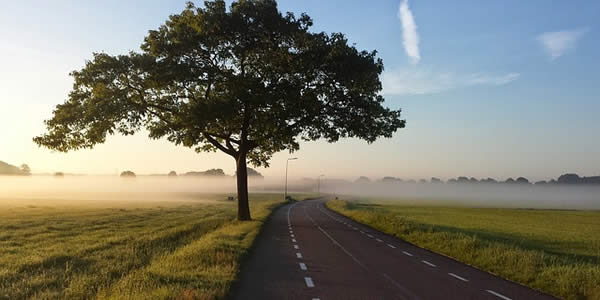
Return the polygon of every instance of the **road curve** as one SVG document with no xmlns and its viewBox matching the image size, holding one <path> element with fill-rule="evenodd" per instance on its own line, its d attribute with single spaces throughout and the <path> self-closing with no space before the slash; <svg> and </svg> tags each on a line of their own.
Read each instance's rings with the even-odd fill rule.
<svg viewBox="0 0 600 300">
<path fill-rule="evenodd" d="M 524 299 L 556 299 L 550 296 L 479 270 L 446 257 L 415 246 L 402 240 L 374 230 L 325 208 L 325 200 L 320 199 L 293 203 L 278 209 L 267 223 L 242 269 L 240 280 L 234 288 L 231 299 L 406 299 L 491 299 L 495 300 Z"/>
</svg>

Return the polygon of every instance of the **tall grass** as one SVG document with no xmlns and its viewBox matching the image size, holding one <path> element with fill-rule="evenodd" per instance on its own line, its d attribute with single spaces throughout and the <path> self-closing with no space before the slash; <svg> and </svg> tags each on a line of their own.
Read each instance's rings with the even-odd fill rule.
<svg viewBox="0 0 600 300">
<path fill-rule="evenodd" d="M 180 203 L 149 207 L 132 207 L 125 205 L 118 207 L 46 207 L 28 206 L 0 211 L 0 299 L 176 299 L 215 299 L 224 297 L 236 276 L 241 259 L 251 245 L 262 224 L 273 208 L 283 202 L 280 195 L 251 195 L 251 206 L 254 222 L 235 222 L 236 207 L 234 202 L 210 203 Z"/>
<path fill-rule="evenodd" d="M 422 247 L 448 256 L 500 276 L 565 299 L 600 299 L 600 212 L 500 209 L 429 207 L 408 207 L 381 202 L 369 203 L 348 202 L 343 200 L 332 200 L 327 203 L 328 207 L 357 221 Z"/>
</svg>

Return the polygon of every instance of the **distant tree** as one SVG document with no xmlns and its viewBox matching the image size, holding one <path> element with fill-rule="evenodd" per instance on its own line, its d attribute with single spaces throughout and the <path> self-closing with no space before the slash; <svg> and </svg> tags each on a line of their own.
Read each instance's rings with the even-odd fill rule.
<svg viewBox="0 0 600 300">
<path fill-rule="evenodd" d="M 516 183 L 514 182 L 516 181 L 512 178 L 508 178 L 505 182 L 505 183 L 510 184 Z"/>
<path fill-rule="evenodd" d="M 259 172 L 252 168 L 248 168 L 248 177 L 263 178 L 265 177 Z"/>
<path fill-rule="evenodd" d="M 483 179 L 479 182 L 486 183 L 496 183 L 498 182 L 494 179 L 492 178 L 487 177 L 489 178 Z"/>
<path fill-rule="evenodd" d="M 526 178 L 522 177 L 518 177 L 515 182 L 521 184 L 530 184 L 529 180 Z"/>
<path fill-rule="evenodd" d="M 411 179 L 407 181 L 407 183 L 411 184 L 415 184 L 418 182 L 416 180 L 412 179 Z"/>
<path fill-rule="evenodd" d="M 461 177 L 458 177 L 456 181 L 458 182 L 456 183 L 468 183 L 470 182 L 468 178 L 464 176 L 459 176 Z"/>
<path fill-rule="evenodd" d="M 479 180 L 473 177 L 472 176 L 469 180 L 470 183 L 479 183 Z"/>
<path fill-rule="evenodd" d="M 24 175 L 21 169 L 13 165 L 0 161 L 0 175 Z"/>
<path fill-rule="evenodd" d="M 535 182 L 535 185 L 544 185 L 548 184 L 546 181 L 543 180 Z"/>
<path fill-rule="evenodd" d="M 136 176 L 136 174 L 134 172 L 130 171 L 123 171 L 120 175 L 120 177 L 129 178 L 135 178 Z"/>
<path fill-rule="evenodd" d="M 168 174 L 169 177 L 177 177 L 177 173 L 174 171 L 170 171 Z"/>
<path fill-rule="evenodd" d="M 56 172 L 55 174 L 54 172 L 54 177 L 64 177 L 64 173 L 62 172 Z"/>
<path fill-rule="evenodd" d="M 201 172 L 193 172 L 195 171 L 185 173 L 186 176 L 214 176 L 212 177 L 226 176 L 226 175 L 222 168 L 221 170 L 220 168 L 218 169 L 211 169 Z"/>
<path fill-rule="evenodd" d="M 567 173 L 569 174 L 564 174 L 558 177 L 557 182 L 560 184 L 575 184 L 580 183 L 581 179 L 581 178 L 579 175 L 571 173 Z"/>
<path fill-rule="evenodd" d="M 399 178 L 387 176 L 384 176 L 380 181 L 380 182 L 385 183 L 399 183 L 403 181 Z"/>
<path fill-rule="evenodd" d="M 359 183 L 370 183 L 371 181 L 368 177 L 364 176 L 361 176 L 354 182 Z"/>
<path fill-rule="evenodd" d="M 439 183 L 443 183 L 441 179 L 434 177 L 433 176 L 430 180 L 430 182 L 435 184 Z"/>
<path fill-rule="evenodd" d="M 31 175 L 31 171 L 30 167 L 26 164 L 22 164 L 21 167 L 20 167 L 23 174 L 23 175 L 27 175 L 27 176 Z"/>
<path fill-rule="evenodd" d="M 453 184 L 458 183 L 458 180 L 454 178 L 450 179 L 448 181 L 449 184 Z"/>
<path fill-rule="evenodd" d="M 74 78 L 74 87 L 65 103 L 57 106 L 52 119 L 46 121 L 47 133 L 33 139 L 38 144 L 60 152 L 88 148 L 104 142 L 109 134 L 131 135 L 145 127 L 152 139 L 166 137 L 170 142 L 192 148 L 199 152 L 220 150 L 235 159 L 237 174 L 238 220 L 251 220 L 248 199 L 247 164 L 267 167 L 273 154 L 282 150 L 299 151 L 300 140 L 326 140 L 333 143 L 344 137 L 358 138 L 371 143 L 381 137 L 391 137 L 394 132 L 406 125 L 400 117 L 400 110 L 391 110 L 383 106 L 382 85 L 379 77 L 383 70 L 383 61 L 376 56 L 376 52 L 359 51 L 340 33 L 330 34 L 309 32 L 313 22 L 307 15 L 280 14 L 275 0 L 255 0 L 233 1 L 229 10 L 224 0 L 204 1 L 204 8 L 199 8 L 189 1 L 184 12 L 172 16 L 156 30 L 151 30 L 141 46 L 142 53 L 132 52 L 126 55 L 113 56 L 97 52 L 82 70 L 70 73 Z"/>
<path fill-rule="evenodd" d="M 427 180 L 425 179 L 420 179 L 419 182 L 420 183 L 425 184 L 423 183 L 427 183 Z"/>
</svg>

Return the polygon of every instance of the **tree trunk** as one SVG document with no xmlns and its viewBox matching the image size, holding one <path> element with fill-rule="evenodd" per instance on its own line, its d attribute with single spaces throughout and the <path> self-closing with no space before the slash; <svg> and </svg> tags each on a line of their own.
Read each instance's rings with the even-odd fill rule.
<svg viewBox="0 0 600 300">
<path fill-rule="evenodd" d="M 248 194 L 248 178 L 247 173 L 246 154 L 241 152 L 236 160 L 237 195 L 238 197 L 238 220 L 243 221 L 251 220 L 249 205 Z"/>
</svg>

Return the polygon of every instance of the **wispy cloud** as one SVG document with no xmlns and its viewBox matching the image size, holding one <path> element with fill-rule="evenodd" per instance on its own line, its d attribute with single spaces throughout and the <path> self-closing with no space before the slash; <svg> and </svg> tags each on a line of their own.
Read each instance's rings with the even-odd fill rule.
<svg viewBox="0 0 600 300">
<path fill-rule="evenodd" d="M 421 57 L 419 47 L 419 36 L 417 30 L 417 26 L 414 19 L 412 12 L 409 7 L 408 0 L 401 0 L 401 1 L 397 15 L 401 22 L 402 26 L 403 43 L 406 53 L 411 59 L 411 61 L 415 64 L 419 63 Z"/>
<path fill-rule="evenodd" d="M 577 41 L 587 32 L 587 28 L 579 28 L 581 29 L 558 31 L 554 32 L 550 32 L 542 33 L 535 38 L 541 43 L 545 50 L 552 60 L 554 60 L 563 55 L 568 51 L 575 48 Z"/>
<path fill-rule="evenodd" d="M 520 77 L 520 73 L 510 73 L 498 75 L 478 73 L 464 74 L 458 74 L 451 72 L 437 72 L 431 69 L 413 68 L 404 70 L 388 71 L 384 72 L 382 80 L 383 86 L 383 93 L 386 95 L 413 95 L 438 93 L 449 90 L 474 86 L 499 86 L 507 84 L 516 80 Z"/>
</svg>

